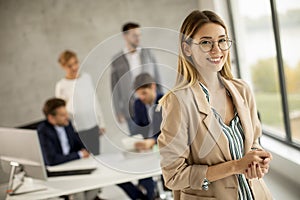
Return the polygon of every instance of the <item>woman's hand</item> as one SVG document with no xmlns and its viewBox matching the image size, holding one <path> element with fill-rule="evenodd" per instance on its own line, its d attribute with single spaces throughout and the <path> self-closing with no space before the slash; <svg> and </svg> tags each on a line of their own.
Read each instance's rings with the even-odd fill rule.
<svg viewBox="0 0 300 200">
<path fill-rule="evenodd" d="M 244 174 L 247 179 L 260 178 L 261 178 L 266 174 L 264 173 L 263 172 L 263 171 L 259 164 L 254 162 L 255 163 L 249 164 L 249 168 L 245 170 Z"/>
<path fill-rule="evenodd" d="M 244 157 L 239 160 L 238 161 L 237 169 L 238 173 L 245 173 L 246 169 L 249 171 L 248 168 L 252 168 L 251 169 L 251 172 L 249 172 L 252 178 L 252 174 L 254 174 L 254 172 L 252 170 L 255 170 L 256 174 L 258 173 L 256 169 L 256 164 L 258 164 L 259 168 L 264 174 L 268 172 L 269 167 L 269 163 L 272 158 L 272 156 L 270 153 L 263 150 L 255 150 L 247 153 Z"/>
<path fill-rule="evenodd" d="M 272 159 L 272 155 L 270 158 L 265 158 L 262 163 L 258 163 L 261 169 L 264 174 L 268 173 L 269 168 L 269 164 Z"/>
<path fill-rule="evenodd" d="M 271 153 L 265 151 L 260 149 L 256 149 L 258 150 L 254 150 L 246 154 L 245 157 L 246 157 L 249 153 L 251 158 L 251 155 L 258 155 L 261 160 L 262 161 L 256 162 L 258 161 L 254 161 L 249 164 L 248 163 L 248 167 L 243 173 L 247 179 L 260 178 L 261 178 L 267 173 L 268 173 L 269 168 L 269 164 L 272 159 L 272 157 Z"/>
<path fill-rule="evenodd" d="M 266 174 L 267 173 L 268 173 L 269 168 L 269 164 L 272 159 L 272 154 L 268 152 L 270 156 L 269 157 L 265 157 L 262 162 L 258 163 L 262 171 L 262 173 Z M 265 150 L 259 149 L 254 150 L 257 151 L 263 151 Z"/>
</svg>

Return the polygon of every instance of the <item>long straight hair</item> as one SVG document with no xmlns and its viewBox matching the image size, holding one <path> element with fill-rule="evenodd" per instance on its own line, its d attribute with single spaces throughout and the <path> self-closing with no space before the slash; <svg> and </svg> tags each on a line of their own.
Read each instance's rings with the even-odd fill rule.
<svg viewBox="0 0 300 200">
<path fill-rule="evenodd" d="M 202 26 L 208 23 L 214 23 L 222 26 L 225 30 L 226 35 L 228 35 L 227 29 L 222 19 L 215 13 L 211 11 L 203 11 L 195 10 L 188 15 L 185 19 L 182 25 L 180 30 L 179 43 L 179 49 L 178 62 L 176 83 L 174 88 L 168 93 L 165 96 L 160 102 L 163 102 L 166 96 L 171 92 L 191 86 L 195 84 L 199 80 L 201 75 L 195 67 L 191 58 L 185 55 L 182 45 L 184 42 L 190 45 L 194 36 Z M 227 59 L 223 67 L 220 72 L 221 76 L 227 79 L 232 79 L 233 77 L 231 72 L 230 55 L 228 51 Z"/>
</svg>

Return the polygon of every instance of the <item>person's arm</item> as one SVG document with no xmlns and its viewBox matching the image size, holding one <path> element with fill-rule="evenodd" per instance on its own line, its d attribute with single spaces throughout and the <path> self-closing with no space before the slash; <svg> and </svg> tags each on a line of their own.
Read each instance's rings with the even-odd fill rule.
<svg viewBox="0 0 300 200">
<path fill-rule="evenodd" d="M 85 147 L 78 133 L 79 132 L 76 132 L 71 121 L 69 121 L 69 125 L 67 126 L 66 131 L 72 135 L 68 136 L 72 138 L 72 142 L 74 143 L 74 149 L 75 151 L 79 151 L 83 149 L 85 149 Z"/>
<path fill-rule="evenodd" d="M 69 161 L 80 159 L 80 157 L 78 153 L 79 152 L 71 152 L 71 153 L 67 155 L 57 154 L 57 152 L 54 152 L 56 153 L 49 156 L 47 157 L 51 159 L 48 160 L 50 166 L 53 165 L 61 164 Z"/>
<path fill-rule="evenodd" d="M 134 103 L 134 122 L 135 122 L 132 135 L 135 135 L 139 134 L 146 135 L 141 132 L 146 131 L 148 131 L 148 128 L 146 128 L 147 125 L 145 121 L 142 120 L 147 120 L 144 118 L 148 116 L 148 115 L 143 103 L 138 99 L 136 99 Z M 139 141 L 134 144 L 135 145 L 135 149 L 139 151 L 145 150 L 149 150 L 153 147 L 156 142 L 155 140 L 151 138 L 147 138 L 142 141 Z"/>
<path fill-rule="evenodd" d="M 158 138 L 159 151 L 161 156 L 161 167 L 166 186 L 170 189 L 175 190 L 180 190 L 186 188 L 201 190 L 201 183 L 206 176 L 208 165 L 202 164 L 204 165 L 190 165 L 187 161 L 189 158 L 191 152 L 190 151 L 188 133 L 188 115 L 187 110 L 181 100 L 174 95 L 176 94 L 170 93 L 166 98 L 162 105 L 162 117 L 161 132 Z"/>
<path fill-rule="evenodd" d="M 146 129 L 144 128 L 145 124 L 142 121 L 143 118 L 145 113 L 142 112 L 147 112 L 146 110 L 142 109 L 142 104 L 139 99 L 136 99 L 134 102 L 134 115 L 133 119 L 134 123 L 132 128 L 132 132 L 131 135 L 136 135 L 138 134 L 145 135 L 141 133 Z"/>
<path fill-rule="evenodd" d="M 68 97 L 64 91 L 69 89 L 64 85 L 62 84 L 65 82 L 60 81 L 56 83 L 55 90 L 55 97 L 58 98 L 65 99 L 63 100 L 68 101 L 70 97 Z"/>
<path fill-rule="evenodd" d="M 212 165 L 214 166 L 209 166 L 206 174 L 206 178 L 210 181 L 214 181 L 233 175 L 238 174 L 242 174 L 249 168 L 256 167 L 256 163 L 262 163 L 264 159 L 264 157 L 269 157 L 270 155 L 271 154 L 265 151 L 252 151 L 248 153 L 244 156 L 244 157 L 238 160 L 234 160 L 225 162 L 220 164 Z"/>
<path fill-rule="evenodd" d="M 61 90 L 61 86 L 59 82 L 57 82 L 55 86 L 55 97 L 60 98 L 62 97 Z"/>
<path fill-rule="evenodd" d="M 73 146 L 72 149 L 73 147 L 72 152 L 76 151 L 80 158 L 85 158 L 89 157 L 89 153 L 85 147 L 82 141 L 79 136 L 79 134 L 75 131 L 71 122 L 70 120 L 69 125 L 66 129 L 67 132 L 72 134 L 69 136 L 71 137 L 67 137 L 72 139 L 72 144 L 74 144 L 74 148 Z"/>
</svg>

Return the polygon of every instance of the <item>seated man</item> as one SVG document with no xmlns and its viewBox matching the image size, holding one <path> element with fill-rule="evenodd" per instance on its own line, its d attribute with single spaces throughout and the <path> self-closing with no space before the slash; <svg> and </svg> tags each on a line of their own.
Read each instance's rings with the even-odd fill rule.
<svg viewBox="0 0 300 200">
<path fill-rule="evenodd" d="M 47 100 L 43 108 L 46 120 L 39 124 L 37 128 L 42 151 L 43 157 L 44 157 L 45 165 L 50 166 L 60 164 L 77 159 L 89 157 L 89 152 L 85 148 L 78 135 L 75 131 L 69 119 L 65 101 L 63 99 L 55 98 Z M 78 198 L 83 198 L 87 200 L 97 200 L 102 199 L 97 196 L 99 189 L 94 189 L 96 190 L 85 191 L 84 194 L 78 193 Z M 68 195 L 65 199 L 69 199 Z M 84 197 L 81 196 L 84 195 Z"/>
<path fill-rule="evenodd" d="M 49 166 L 59 164 L 73 160 L 89 157 L 89 153 L 85 148 L 78 135 L 74 130 L 72 125 L 68 117 L 68 113 L 66 109 L 66 104 L 64 100 L 56 98 L 52 98 L 47 101 L 46 102 L 43 109 L 46 119 L 45 121 L 38 125 L 38 133 L 45 164 Z"/>
<path fill-rule="evenodd" d="M 145 140 L 135 143 L 135 147 L 137 151 L 151 150 L 156 143 L 157 138 L 160 132 L 160 125 L 162 120 L 161 111 L 156 111 L 156 109 L 158 102 L 163 95 L 158 93 L 157 93 L 155 81 L 150 75 L 146 73 L 142 73 L 136 77 L 134 84 L 135 93 L 137 97 L 134 104 L 134 120 L 135 124 L 131 134 L 142 134 Z M 155 198 L 155 193 L 154 191 L 155 187 L 155 183 L 152 178 L 147 178 L 139 180 L 139 186 L 140 186 L 147 191 L 146 197 L 136 186 L 134 186 L 131 182 L 120 184 L 119 185 L 127 194 L 132 199 L 147 199 L 151 200 Z"/>
</svg>

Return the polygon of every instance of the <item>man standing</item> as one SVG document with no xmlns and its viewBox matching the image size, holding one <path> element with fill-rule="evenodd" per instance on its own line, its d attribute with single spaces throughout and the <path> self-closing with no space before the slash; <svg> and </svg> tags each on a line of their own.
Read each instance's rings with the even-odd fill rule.
<svg viewBox="0 0 300 200">
<path fill-rule="evenodd" d="M 141 73 L 147 72 L 153 77 L 155 77 L 155 82 L 160 84 L 160 77 L 158 68 L 156 62 L 155 58 L 149 49 L 143 48 L 140 47 L 140 39 L 141 35 L 140 26 L 135 23 L 125 23 L 122 28 L 123 36 L 126 45 L 124 49 L 115 55 L 112 62 L 111 82 L 112 90 L 112 97 L 117 119 L 119 123 L 126 121 L 128 125 L 129 131 L 132 132 L 133 124 L 133 112 L 134 92 L 132 88 L 133 84 L 133 80 Z M 156 89 L 161 92 L 160 86 Z"/>
</svg>

